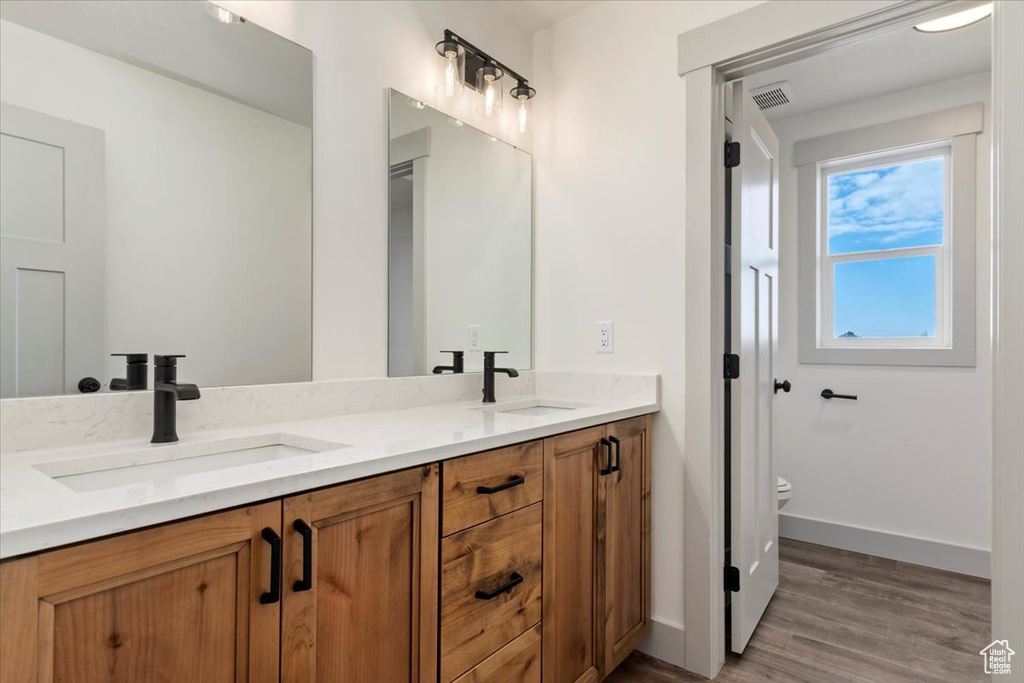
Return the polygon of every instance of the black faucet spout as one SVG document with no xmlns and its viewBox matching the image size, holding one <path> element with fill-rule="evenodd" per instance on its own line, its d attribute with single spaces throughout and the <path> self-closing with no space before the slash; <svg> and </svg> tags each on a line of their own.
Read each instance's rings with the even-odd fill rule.
<svg viewBox="0 0 1024 683">
<path fill-rule="evenodd" d="M 154 391 L 170 393 L 176 401 L 197 400 L 202 396 L 197 385 L 184 383 L 170 382 L 159 382 L 154 385 Z"/>
</svg>

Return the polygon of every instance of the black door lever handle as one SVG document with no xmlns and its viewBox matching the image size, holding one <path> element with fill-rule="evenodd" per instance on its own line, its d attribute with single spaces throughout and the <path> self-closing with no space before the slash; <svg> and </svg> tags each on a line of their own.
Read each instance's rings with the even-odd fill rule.
<svg viewBox="0 0 1024 683">
<path fill-rule="evenodd" d="M 839 394 L 834 392 L 830 389 L 826 388 L 821 393 L 821 397 L 825 399 L 832 399 L 834 398 L 839 399 L 854 400 L 854 401 L 858 400 L 857 395 Z"/>
</svg>

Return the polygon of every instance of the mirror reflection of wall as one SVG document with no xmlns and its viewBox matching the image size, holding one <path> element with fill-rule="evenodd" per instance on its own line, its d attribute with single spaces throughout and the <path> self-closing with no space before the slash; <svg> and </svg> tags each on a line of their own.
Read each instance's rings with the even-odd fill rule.
<svg viewBox="0 0 1024 683">
<path fill-rule="evenodd" d="M 77 393 L 81 377 L 96 377 L 105 392 L 111 379 L 125 376 L 125 360 L 110 353 L 184 354 L 180 377 L 205 387 L 311 380 L 311 239 L 312 59 L 310 51 L 234 15 L 217 16 L 203 1 L 29 2 L 6 0 L 0 6 L 0 69 L 2 194 L 2 397 Z"/>
<path fill-rule="evenodd" d="M 532 161 L 529 154 L 393 90 L 390 94 L 389 326 L 389 376 L 427 375 L 436 366 L 452 364 L 449 350 L 464 350 L 466 372 L 481 371 L 483 350 L 509 351 L 501 364 L 525 370 L 532 366 Z"/>
</svg>

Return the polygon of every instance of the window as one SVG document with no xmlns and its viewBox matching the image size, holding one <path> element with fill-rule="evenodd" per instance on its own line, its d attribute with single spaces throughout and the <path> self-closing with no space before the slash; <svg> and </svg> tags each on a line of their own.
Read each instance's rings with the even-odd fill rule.
<svg viewBox="0 0 1024 683">
<path fill-rule="evenodd" d="M 950 254 L 949 216 L 950 144 L 946 142 L 910 150 L 872 155 L 819 165 L 821 196 L 820 207 L 821 346 L 834 348 L 911 347 L 949 348 L 950 339 L 949 290 Z"/>
<path fill-rule="evenodd" d="M 972 366 L 975 358 L 975 251 L 977 133 L 982 130 L 983 105 L 970 106 L 797 142 L 794 147 L 794 161 L 799 173 L 800 291 L 799 317 L 800 361 L 806 363 Z"/>
</svg>

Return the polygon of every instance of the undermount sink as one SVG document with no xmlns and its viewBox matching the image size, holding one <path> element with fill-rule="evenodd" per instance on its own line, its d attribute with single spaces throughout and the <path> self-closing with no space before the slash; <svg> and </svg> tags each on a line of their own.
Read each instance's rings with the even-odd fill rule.
<svg viewBox="0 0 1024 683">
<path fill-rule="evenodd" d="M 474 408 L 486 412 L 526 416 L 541 416 L 566 412 L 589 406 L 589 404 L 558 400 L 536 399 L 532 399 L 523 401 L 497 404 Z"/>
<path fill-rule="evenodd" d="M 215 471 L 349 447 L 348 445 L 284 433 L 272 433 L 259 435 L 181 444 L 159 445 L 123 452 L 37 464 L 34 468 L 76 492 L 90 492 L 121 486 L 164 480 L 185 475 Z"/>
</svg>

